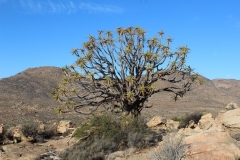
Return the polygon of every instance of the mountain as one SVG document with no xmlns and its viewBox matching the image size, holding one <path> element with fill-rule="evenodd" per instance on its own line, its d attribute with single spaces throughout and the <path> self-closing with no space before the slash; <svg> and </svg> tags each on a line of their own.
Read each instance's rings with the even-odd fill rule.
<svg viewBox="0 0 240 160">
<path fill-rule="evenodd" d="M 8 78 L 4 78 L 0 80 L 0 94 L 1 92 L 0 100 L 0 104 L 4 102 L 4 103 L 14 105 L 15 103 L 22 102 L 26 102 L 31 104 L 40 103 L 44 105 L 48 105 L 54 103 L 51 98 L 50 92 L 51 92 L 53 87 L 57 86 L 57 85 L 60 81 L 62 76 L 61 69 L 56 67 L 40 67 L 38 68 L 30 68 L 13 76 Z"/>
<path fill-rule="evenodd" d="M 0 80 L 0 106 L 1 110 L 0 123 L 14 123 L 20 121 L 39 119 L 43 121 L 47 116 L 51 117 L 50 116 L 54 117 L 54 107 L 60 104 L 53 101 L 50 93 L 51 93 L 52 89 L 57 86 L 60 81 L 62 76 L 61 69 L 56 67 L 40 67 L 36 68 L 30 68 L 26 70 L 8 78 L 4 78 Z"/>
<path fill-rule="evenodd" d="M 216 115 L 219 111 L 224 109 L 226 105 L 232 102 L 240 104 L 240 80 L 222 79 L 218 79 L 210 80 L 204 77 L 200 77 L 203 79 L 204 83 L 186 94 L 183 98 L 181 98 L 176 102 L 172 100 L 171 95 L 167 94 L 163 94 L 159 93 L 152 96 L 149 101 L 153 104 L 153 110 L 149 113 L 145 109 L 145 114 L 159 114 L 167 116 L 176 115 L 180 115 L 184 114 L 188 112 L 201 111 L 207 111 L 212 113 Z"/>
<path fill-rule="evenodd" d="M 55 86 L 61 81 L 62 75 L 61 69 L 56 67 L 39 67 L 37 68 L 30 68 L 22 72 L 8 78 L 4 78 L 0 80 L 0 119 L 0 123 L 16 123 L 20 121 L 28 120 L 51 121 L 62 119 L 71 119 L 75 120 L 83 118 L 82 116 L 75 113 L 62 115 L 64 117 L 59 117 L 54 110 L 59 104 L 54 101 L 53 100 L 50 93 Z M 157 115 L 162 115 L 167 117 L 171 117 L 195 111 L 207 111 L 216 114 L 225 107 L 228 103 L 233 102 L 240 104 L 240 81 L 231 79 L 218 79 L 210 80 L 204 77 L 202 77 L 204 84 L 189 92 L 182 98 L 175 102 L 171 94 L 165 93 L 159 93 L 154 95 L 150 98 L 148 103 L 152 104 L 152 108 L 144 109 L 142 113 L 145 117 L 151 117 Z M 160 82 L 157 82 L 156 86 L 164 85 Z"/>
</svg>

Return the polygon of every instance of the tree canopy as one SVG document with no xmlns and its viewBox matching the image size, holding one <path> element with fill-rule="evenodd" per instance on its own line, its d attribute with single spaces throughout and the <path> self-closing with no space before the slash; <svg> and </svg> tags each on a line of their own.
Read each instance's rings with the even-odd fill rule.
<svg viewBox="0 0 240 160">
<path fill-rule="evenodd" d="M 59 113 L 72 110 L 84 114 L 90 114 L 100 106 L 106 107 L 107 106 L 119 108 L 123 111 L 131 113 L 135 116 L 139 115 L 145 106 L 144 103 L 154 94 L 160 92 L 170 92 L 174 95 L 174 99 L 181 97 L 188 91 L 192 89 L 192 85 L 197 81 L 198 75 L 194 73 L 192 68 L 186 65 L 186 59 L 190 49 L 186 46 L 181 46 L 174 52 L 170 47 L 173 40 L 169 37 L 164 40 L 164 31 L 158 32 L 156 37 L 146 38 L 146 31 L 139 27 L 130 27 L 126 28 L 117 28 L 116 32 L 99 30 L 97 38 L 90 35 L 88 41 L 84 42 L 81 48 L 72 49 L 72 54 L 76 56 L 77 60 L 73 65 L 63 68 L 64 77 L 61 84 L 53 90 L 52 94 L 55 99 L 61 102 L 64 105 L 58 109 Z M 156 81 L 164 81 L 168 85 L 160 86 L 155 86 Z"/>
</svg>

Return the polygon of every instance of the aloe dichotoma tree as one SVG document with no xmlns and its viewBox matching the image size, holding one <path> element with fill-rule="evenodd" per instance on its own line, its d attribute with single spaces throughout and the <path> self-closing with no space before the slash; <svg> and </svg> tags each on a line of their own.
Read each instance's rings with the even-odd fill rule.
<svg viewBox="0 0 240 160">
<path fill-rule="evenodd" d="M 176 101 L 178 97 L 182 97 L 187 91 L 191 90 L 192 86 L 197 80 L 198 75 L 193 73 L 192 67 L 186 66 L 186 58 L 190 49 L 186 46 L 179 47 L 176 51 L 171 51 L 170 46 L 172 39 L 170 38 L 163 39 L 164 32 L 160 31 L 156 37 L 146 38 L 146 31 L 138 27 L 129 27 L 127 28 L 117 28 L 115 35 L 110 31 L 98 31 L 98 37 L 89 36 L 89 40 L 83 44 L 81 48 L 72 49 L 72 54 L 76 56 L 77 60 L 73 65 L 63 68 L 64 77 L 61 84 L 53 90 L 52 94 L 54 98 L 62 103 L 64 107 L 58 108 L 59 114 L 68 110 L 73 110 L 79 113 L 85 114 L 89 114 L 96 110 L 99 106 L 110 106 L 119 108 L 138 117 L 141 111 L 145 106 L 144 104 L 153 94 L 161 92 L 172 92 Z M 160 86 L 155 86 L 156 81 L 164 81 L 168 85 Z"/>
</svg>

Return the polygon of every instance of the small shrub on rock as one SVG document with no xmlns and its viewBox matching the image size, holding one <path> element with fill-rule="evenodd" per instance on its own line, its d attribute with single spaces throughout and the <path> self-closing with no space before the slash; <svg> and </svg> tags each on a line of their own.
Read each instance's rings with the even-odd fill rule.
<svg viewBox="0 0 240 160">
<path fill-rule="evenodd" d="M 185 116 L 171 118 L 173 119 L 172 120 L 181 122 L 180 123 L 180 124 L 178 128 L 181 129 L 179 128 L 183 128 L 187 127 L 187 126 L 191 120 L 194 121 L 194 122 L 196 125 L 204 114 L 204 112 L 199 111 L 195 111 L 197 112 L 194 112 L 190 114 L 185 115 Z"/>
<path fill-rule="evenodd" d="M 164 138 L 162 144 L 158 150 L 153 153 L 152 160 L 179 160 L 183 159 L 186 155 L 187 153 L 188 145 L 184 144 L 183 139 L 184 137 L 181 135 L 169 135 L 165 137 Z"/>
</svg>

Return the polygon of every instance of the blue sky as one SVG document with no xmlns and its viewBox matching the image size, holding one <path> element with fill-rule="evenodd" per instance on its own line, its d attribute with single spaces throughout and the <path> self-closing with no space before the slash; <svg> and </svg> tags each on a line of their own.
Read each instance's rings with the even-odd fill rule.
<svg viewBox="0 0 240 160">
<path fill-rule="evenodd" d="M 173 39 L 172 49 L 175 50 L 179 46 L 187 45 L 191 50 L 187 62 L 191 67 L 195 68 L 198 73 L 210 79 L 218 78 L 233 79 L 240 79 L 240 0 L 130 0 L 30 0 L 0 0 L 0 78 L 5 78 L 16 74 L 28 68 L 44 66 L 53 66 L 62 67 L 66 65 L 70 65 L 77 59 L 69 53 L 72 48 L 80 47 L 83 42 L 87 40 L 88 34 L 97 35 L 97 30 L 114 30 L 119 27 L 139 26 L 148 31 L 147 37 L 155 36 L 159 30 L 165 30 L 166 37 L 171 36 Z"/>
</svg>

